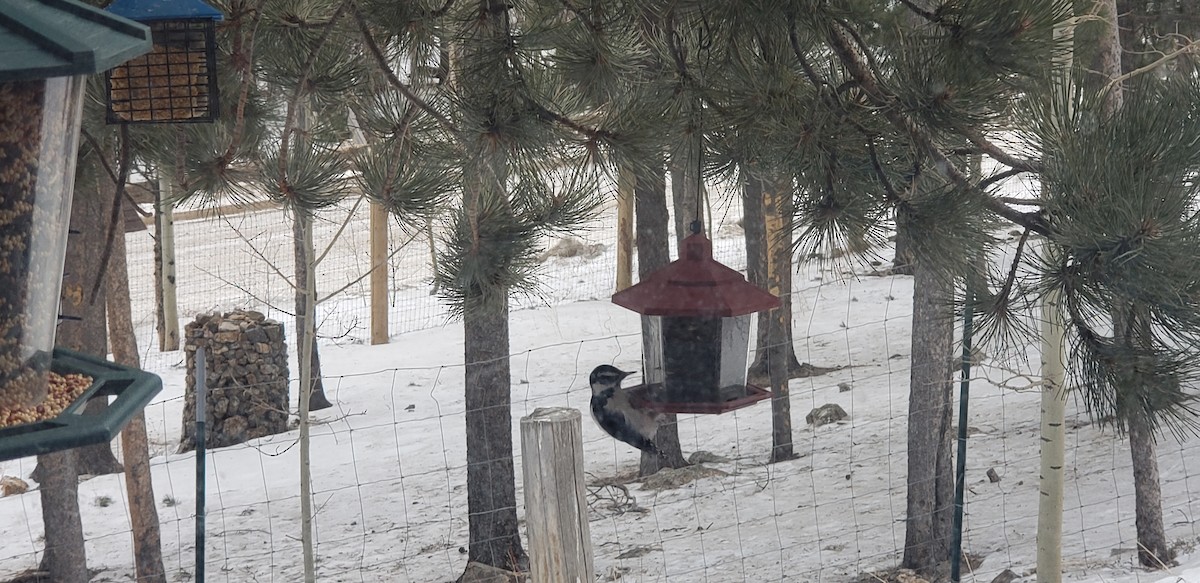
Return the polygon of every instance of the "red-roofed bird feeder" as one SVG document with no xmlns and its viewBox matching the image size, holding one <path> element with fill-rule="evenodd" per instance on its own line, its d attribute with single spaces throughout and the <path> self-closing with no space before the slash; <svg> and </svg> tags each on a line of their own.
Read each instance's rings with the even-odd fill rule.
<svg viewBox="0 0 1200 583">
<path fill-rule="evenodd" d="M 643 327 L 649 337 L 642 385 L 627 389 L 635 406 L 663 413 L 687 413 L 718 414 L 746 407 L 771 396 L 770 391 L 746 383 L 751 314 L 781 305 L 777 297 L 751 284 L 738 272 L 714 260 L 711 241 L 698 231 L 682 241 L 680 258 L 652 274 L 639 283 L 613 295 L 612 302 L 643 315 L 649 325 Z"/>
</svg>

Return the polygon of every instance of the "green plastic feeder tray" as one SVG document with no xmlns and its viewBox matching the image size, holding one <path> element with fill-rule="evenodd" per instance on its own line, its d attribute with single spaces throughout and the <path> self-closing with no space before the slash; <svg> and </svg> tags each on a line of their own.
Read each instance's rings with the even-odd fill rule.
<svg viewBox="0 0 1200 583">
<path fill-rule="evenodd" d="M 131 418 L 141 411 L 162 388 L 161 379 L 156 375 L 57 347 L 53 353 L 51 369 L 60 375 L 81 374 L 93 378 L 93 384 L 59 415 L 51 419 L 0 429 L 0 462 L 9 460 L 109 442 L 121 431 Z M 104 396 L 116 397 L 101 414 L 84 414 L 84 407 L 91 398 Z"/>
</svg>

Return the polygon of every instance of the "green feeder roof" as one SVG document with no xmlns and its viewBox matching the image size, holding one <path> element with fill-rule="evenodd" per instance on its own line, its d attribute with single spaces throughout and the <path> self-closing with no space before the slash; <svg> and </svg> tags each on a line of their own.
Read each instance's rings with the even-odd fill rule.
<svg viewBox="0 0 1200 583">
<path fill-rule="evenodd" d="M 16 81 L 100 73 L 151 50 L 153 45 L 148 27 L 74 0 L 0 0 L 0 82 Z"/>
</svg>

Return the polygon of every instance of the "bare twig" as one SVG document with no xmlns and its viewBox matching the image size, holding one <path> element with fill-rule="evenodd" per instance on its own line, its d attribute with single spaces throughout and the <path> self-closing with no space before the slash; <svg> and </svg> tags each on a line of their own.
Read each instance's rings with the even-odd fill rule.
<svg viewBox="0 0 1200 583">
<path fill-rule="evenodd" d="M 1200 48 L 1200 44 L 1196 41 L 1190 41 L 1185 45 L 1176 50 L 1166 54 L 1162 57 L 1153 62 L 1118 76 L 1112 79 L 1106 84 L 1101 93 L 1105 94 L 1118 85 L 1131 78 L 1150 72 L 1159 67 L 1164 65 L 1173 60 L 1188 53 L 1193 52 Z"/>
</svg>

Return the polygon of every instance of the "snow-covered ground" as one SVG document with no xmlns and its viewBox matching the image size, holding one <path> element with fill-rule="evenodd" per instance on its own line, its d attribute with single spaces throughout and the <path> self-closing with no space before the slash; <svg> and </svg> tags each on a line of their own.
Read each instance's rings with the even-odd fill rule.
<svg viewBox="0 0 1200 583">
<path fill-rule="evenodd" d="M 605 437 L 589 419 L 584 420 L 585 467 L 592 482 L 590 523 L 598 580 L 627 582 L 844 581 L 896 565 L 903 542 L 907 390 L 912 280 L 806 265 L 795 276 L 796 351 L 803 362 L 844 368 L 828 375 L 791 381 L 796 460 L 769 466 L 770 408 L 764 404 L 719 416 L 680 416 L 684 454 L 704 449 L 729 460 L 705 464 L 724 473 L 660 491 L 632 482 L 627 492 L 599 483 L 636 471 L 636 451 Z M 461 325 L 450 323 L 419 277 L 427 251 L 419 244 L 393 261 L 393 334 L 391 344 L 371 346 L 360 343 L 368 325 L 362 288 L 356 287 L 324 304 L 322 360 L 334 409 L 316 412 L 312 444 L 319 582 L 450 582 L 463 570 L 467 540 Z M 1181 547 L 1182 566 L 1163 573 L 1136 568 L 1132 481 L 1127 443 L 1097 429 L 1070 403 L 1064 554 L 1069 581 L 1200 581 L 1200 556 L 1188 555 L 1199 538 L 1193 517 L 1200 508 L 1200 449 L 1167 437 L 1159 445 L 1167 535 Z M 1023 375 L 1037 359 L 1031 352 L 1026 358 L 986 356 L 971 387 L 965 549 L 983 562 L 964 579 L 986 582 L 1007 568 L 1026 578 L 1034 566 L 1038 468 L 1038 395 Z M 600 362 L 638 370 L 640 343 L 637 316 L 608 302 L 615 263 L 611 245 L 597 257 L 548 258 L 544 298 L 519 302 L 512 314 L 513 421 L 540 407 L 585 407 L 588 372 Z M 297 451 L 295 431 L 208 454 L 208 581 L 292 583 L 301 579 Z M 243 229 L 239 237 L 222 221 L 186 221 L 178 224 L 182 319 L 205 310 L 252 306 L 284 321 L 291 294 L 262 263 L 230 261 L 247 255 L 245 239 L 257 242 L 264 255 L 290 266 L 288 227 L 277 210 L 229 218 Z M 169 581 L 190 581 L 194 570 L 194 455 L 175 453 L 182 420 L 184 380 L 182 353 L 153 351 L 152 289 L 143 276 L 133 293 L 145 366 L 164 377 L 165 390 L 147 410 L 154 452 L 153 473 Z M 94 581 L 132 581 L 130 528 L 121 476 L 101 476 L 80 483 L 80 501 Z M 41 540 L 40 497 L 34 492 L 0 499 L 0 578 L 37 565 Z M 745 267 L 735 216 L 717 214 L 717 258 L 738 269 Z M 365 228 L 351 228 L 330 257 L 349 274 L 366 262 Z M 850 414 L 847 421 L 814 429 L 803 421 L 810 408 L 836 402 Z M 128 238 L 135 265 L 149 263 L 145 232 Z M 34 465 L 29 458 L 0 464 L 0 474 L 26 477 Z M 321 284 L 329 292 L 354 279 L 332 268 Z M 520 451 L 516 451 L 519 515 L 523 515 Z M 597 230 L 588 242 L 605 242 L 611 231 Z M 332 221 L 321 227 L 327 238 L 338 226 Z"/>
</svg>

